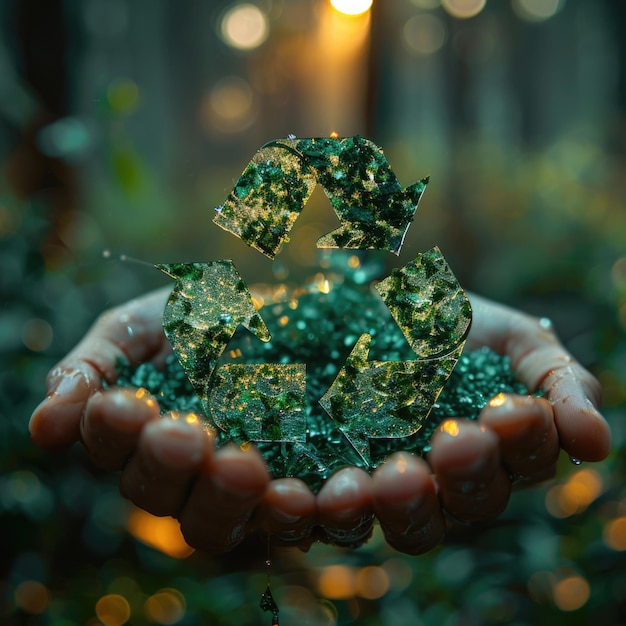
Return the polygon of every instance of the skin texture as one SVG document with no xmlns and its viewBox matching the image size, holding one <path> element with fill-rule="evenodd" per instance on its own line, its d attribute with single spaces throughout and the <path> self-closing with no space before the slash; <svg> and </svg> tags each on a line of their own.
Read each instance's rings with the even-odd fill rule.
<svg viewBox="0 0 626 626">
<path fill-rule="evenodd" d="M 560 344 L 549 322 L 472 295 L 473 323 L 467 347 L 487 346 L 510 357 L 514 371 L 530 390 L 543 387 L 547 398 L 498 395 L 483 410 L 477 422 L 446 419 L 432 438 L 432 450 L 425 461 L 406 453 L 395 453 L 371 476 L 359 468 L 344 468 L 333 475 L 315 496 L 301 480 L 286 478 L 272 481 L 256 448 L 215 448 L 212 434 L 202 427 L 194 415 L 160 415 L 158 403 L 143 390 L 114 388 L 102 391 L 102 379 L 114 384 L 116 358 L 122 356 L 132 363 L 147 361 L 161 362 L 170 349 L 160 326 L 168 287 L 103 313 L 83 339 L 49 374 L 47 396 L 32 414 L 30 429 L 33 442 L 44 448 L 62 450 L 80 440 L 97 467 L 120 472 L 120 491 L 136 505 L 155 515 L 176 517 L 189 544 L 210 554 L 226 553 L 258 529 L 275 536 L 277 542 L 306 549 L 316 540 L 351 547 L 366 542 L 376 516 L 390 546 L 410 554 L 423 554 L 443 541 L 446 525 L 444 514 L 467 523 L 496 517 L 506 507 L 513 485 L 533 484 L 553 476 L 560 449 L 585 462 L 605 459 L 610 449 L 610 430 L 597 409 L 600 401 L 600 385 Z"/>
</svg>

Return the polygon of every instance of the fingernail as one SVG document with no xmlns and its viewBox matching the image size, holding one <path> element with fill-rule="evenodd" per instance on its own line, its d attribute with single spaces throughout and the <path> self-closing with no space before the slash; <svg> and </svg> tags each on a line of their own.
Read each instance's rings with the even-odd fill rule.
<svg viewBox="0 0 626 626">
<path fill-rule="evenodd" d="M 52 395 L 57 396 L 65 396 L 65 397 L 73 395 L 78 390 L 80 383 L 84 382 L 84 378 L 80 372 L 72 372 L 72 373 L 64 375 L 60 380 L 55 389 L 53 390 Z"/>
<path fill-rule="evenodd" d="M 146 443 L 153 457 L 159 461 L 176 468 L 190 468 L 200 463 L 204 454 L 203 443 L 197 435 L 197 431 L 184 422 L 179 422 L 163 419 L 163 420 L 149 424 L 145 428 L 147 438 Z"/>
</svg>

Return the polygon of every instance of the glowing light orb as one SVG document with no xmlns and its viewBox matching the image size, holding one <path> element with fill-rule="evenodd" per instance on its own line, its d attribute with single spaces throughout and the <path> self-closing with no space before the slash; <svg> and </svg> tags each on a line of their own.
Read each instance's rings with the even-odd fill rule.
<svg viewBox="0 0 626 626">
<path fill-rule="evenodd" d="M 448 13 L 454 17 L 464 19 L 474 17 L 482 11 L 486 4 L 486 0 L 442 0 L 442 6 Z"/>
<path fill-rule="evenodd" d="M 224 41 L 229 45 L 234 48 L 242 50 L 251 50 L 260 46 L 267 39 L 269 32 L 269 26 L 266 14 L 256 6 L 244 3 L 235 6 L 226 12 L 223 17 L 221 23 L 221 34 Z"/>
<path fill-rule="evenodd" d="M 564 4 L 564 0 L 513 0 L 512 6 L 516 14 L 521 18 L 527 21 L 534 22 L 544 21 L 552 17 L 561 10 Z"/>
<path fill-rule="evenodd" d="M 346 15 L 360 15 L 370 10 L 374 0 L 330 0 L 332 7 L 337 11 Z"/>
</svg>

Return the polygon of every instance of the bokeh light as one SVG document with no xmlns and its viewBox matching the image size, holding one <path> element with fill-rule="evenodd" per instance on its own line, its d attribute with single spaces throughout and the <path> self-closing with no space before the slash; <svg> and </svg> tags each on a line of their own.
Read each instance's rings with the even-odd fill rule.
<svg viewBox="0 0 626 626">
<path fill-rule="evenodd" d="M 589 584 L 586 579 L 580 576 L 569 576 L 556 583 L 553 590 L 553 599 L 557 607 L 563 611 L 569 612 L 577 610 L 584 606 L 589 599 L 590 591 Z"/>
<path fill-rule="evenodd" d="M 442 0 L 442 6 L 451 16 L 462 19 L 465 19 L 473 17 L 479 14 L 485 6 L 487 0 Z"/>
<path fill-rule="evenodd" d="M 443 47 L 447 37 L 447 30 L 444 22 L 437 16 L 425 13 L 422 13 L 409 18 L 405 24 L 402 33 L 404 42 L 407 48 L 412 51 L 422 55 L 429 55 L 435 53 Z"/>
<path fill-rule="evenodd" d="M 90 148 L 92 141 L 91 132 L 83 121 L 75 117 L 65 117 L 55 121 L 41 129 L 38 136 L 38 145 L 42 152 L 48 156 L 63 159 L 72 160 L 81 157 Z"/>
<path fill-rule="evenodd" d="M 243 3 L 235 6 L 228 10 L 222 18 L 220 32 L 225 43 L 234 48 L 241 50 L 251 50 L 257 48 L 265 42 L 269 34 L 269 25 L 267 15 L 258 7 L 251 4 Z"/>
<path fill-rule="evenodd" d="M 320 595 L 325 598 L 332 599 L 347 599 L 356 596 L 356 574 L 354 568 L 344 565 L 338 564 L 325 567 L 321 572 L 318 581 L 318 590 Z"/>
<path fill-rule="evenodd" d="M 626 516 L 621 516 L 611 520 L 604 526 L 603 536 L 604 542 L 612 549 L 618 551 L 622 551 L 626 550 Z"/>
<path fill-rule="evenodd" d="M 52 342 L 54 334 L 51 325 L 45 320 L 38 318 L 32 318 L 24 323 L 21 334 L 24 345 L 29 349 L 36 352 L 40 352 L 46 350 Z"/>
<path fill-rule="evenodd" d="M 413 571 L 407 560 L 403 558 L 393 557 L 383 563 L 382 566 L 388 576 L 390 588 L 396 591 L 401 591 L 409 586 L 413 578 Z"/>
<path fill-rule="evenodd" d="M 28 580 L 19 584 L 15 590 L 14 595 L 15 605 L 28 613 L 35 614 L 42 614 L 46 609 L 50 600 L 50 595 L 48 589 L 40 582 L 32 580 Z"/>
<path fill-rule="evenodd" d="M 95 613 L 104 626 L 121 626 L 127 622 L 131 616 L 131 611 L 129 603 L 124 596 L 117 594 L 107 594 L 98 600 L 95 607 Z"/>
<path fill-rule="evenodd" d="M 346 15 L 360 15 L 370 10 L 374 0 L 330 0 L 332 7 L 339 12 Z"/>
<path fill-rule="evenodd" d="M 389 589 L 390 583 L 387 573 L 382 567 L 374 566 L 367 566 L 360 569 L 357 573 L 355 582 L 356 584 L 356 591 L 359 596 L 368 599 L 378 599 L 385 595 Z"/>
<path fill-rule="evenodd" d="M 138 85 L 130 79 L 122 78 L 114 81 L 108 86 L 106 97 L 111 110 L 118 114 L 129 115 L 135 111 L 139 103 L 140 97 L 140 91 Z"/>
<path fill-rule="evenodd" d="M 564 0 L 512 0 L 512 5 L 515 12 L 519 17 L 527 21 L 534 22 L 544 21 L 556 15 L 564 6 Z"/>
<path fill-rule="evenodd" d="M 549 489 L 545 497 L 546 508 L 551 515 L 558 518 L 562 518 L 581 513 L 601 494 L 603 486 L 601 476 L 595 469 L 585 468 L 573 473 L 564 484 L 556 485 Z"/>
<path fill-rule="evenodd" d="M 201 116 L 203 125 L 211 132 L 219 131 L 229 133 L 242 131 L 249 127 L 256 117 L 254 94 L 251 86 L 247 81 L 237 76 L 228 76 L 215 84 L 202 103 Z"/>
<path fill-rule="evenodd" d="M 148 598 L 144 604 L 144 611 L 147 618 L 152 622 L 166 626 L 174 625 L 184 617 L 186 603 L 183 594 L 176 589 L 168 588 L 159 591 Z"/>
</svg>

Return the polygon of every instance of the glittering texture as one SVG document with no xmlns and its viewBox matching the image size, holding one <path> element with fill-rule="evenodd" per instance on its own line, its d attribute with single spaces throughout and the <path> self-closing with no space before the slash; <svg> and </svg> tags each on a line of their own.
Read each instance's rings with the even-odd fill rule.
<svg viewBox="0 0 626 626">
<path fill-rule="evenodd" d="M 335 380 L 320 402 L 352 444 L 368 467 L 371 463 L 369 438 L 404 437 L 416 433 L 428 415 L 460 356 L 471 321 L 471 307 L 468 299 L 437 248 L 432 248 L 375 286 L 410 346 L 420 359 L 416 360 L 381 362 L 368 360 L 371 337 L 368 333 L 361 336 Z"/>
<path fill-rule="evenodd" d="M 162 264 L 155 266 L 177 280 L 166 305 L 163 321 L 164 331 L 185 372 L 192 383 L 197 394 L 203 402 L 206 414 L 210 415 L 207 399 L 211 376 L 223 351 L 240 324 L 263 341 L 270 341 L 269 331 L 257 311 L 247 287 L 231 261 L 224 260 L 216 262 L 200 263 Z"/>
<path fill-rule="evenodd" d="M 299 296 L 296 309 L 291 308 L 292 294 L 287 293 L 285 302 L 272 304 L 260 310 L 273 336 L 269 343 L 258 342 L 245 331 L 237 331 L 230 346 L 240 346 L 246 361 L 298 363 L 307 363 L 307 443 L 261 442 L 257 443 L 274 477 L 297 476 L 317 491 L 332 472 L 345 465 L 365 467 L 365 463 L 318 402 L 335 378 L 359 337 L 365 333 L 371 334 L 370 355 L 380 361 L 402 361 L 414 358 L 414 354 L 378 296 L 367 287 L 352 281 L 359 274 L 357 270 L 346 274 L 343 284 L 331 283 L 330 293 L 323 294 L 313 289 Z M 442 419 L 452 416 L 474 420 L 492 397 L 500 393 L 528 394 L 528 390 L 516 380 L 507 359 L 484 347 L 462 355 L 428 416 L 416 433 L 407 437 L 369 439 L 373 469 L 393 451 L 404 450 L 420 455 L 430 450 L 430 438 Z M 118 365 L 119 377 L 115 384 L 143 387 L 156 397 L 163 412 L 173 410 L 201 412 L 205 409 L 173 354 L 166 361 L 164 370 L 158 371 L 153 364 L 144 363 L 133 369 L 121 361 Z M 218 445 L 232 441 L 225 432 L 219 432 Z M 283 326 L 279 322 L 286 314 L 290 322 Z"/>
<path fill-rule="evenodd" d="M 208 401 L 211 415 L 215 425 L 223 430 L 228 437 L 236 441 L 306 441 L 306 400 L 305 396 L 306 382 L 306 367 L 300 364 L 237 364 L 231 363 L 220 366 L 211 382 L 211 388 Z"/>
<path fill-rule="evenodd" d="M 348 138 L 278 139 L 261 148 L 244 171 L 224 204 L 218 208 L 214 222 L 239 237 L 249 245 L 273 259 L 287 239 L 290 230 L 317 183 L 322 186 L 341 223 L 339 228 L 321 237 L 317 244 L 320 248 L 367 249 L 387 250 L 398 255 L 428 179 L 423 179 L 406 188 L 402 188 L 381 149 L 368 140 L 357 136 Z"/>
<path fill-rule="evenodd" d="M 456 279 L 438 248 L 434 248 L 418 256 L 415 261 L 402 268 L 394 270 L 390 276 L 377 284 L 376 288 L 416 354 L 421 357 L 431 357 L 449 352 L 461 344 L 467 336 L 471 323 L 471 307 L 467 296 Z"/>
<path fill-rule="evenodd" d="M 247 244 L 273 259 L 288 238 L 289 232 L 316 185 L 314 169 L 307 165 L 298 154 L 282 146 L 269 144 L 258 151 L 239 178 L 224 204 L 218 208 L 214 220 L 216 224 L 239 237 Z"/>
<path fill-rule="evenodd" d="M 372 337 L 364 333 L 355 346 L 341 371 L 320 403 L 335 421 L 363 460 L 367 468 L 371 466 L 370 438 L 393 438 L 411 435 L 418 431 L 458 360 L 462 346 L 448 356 L 437 359 L 427 359 L 419 361 L 368 362 L 369 346 Z"/>
</svg>

